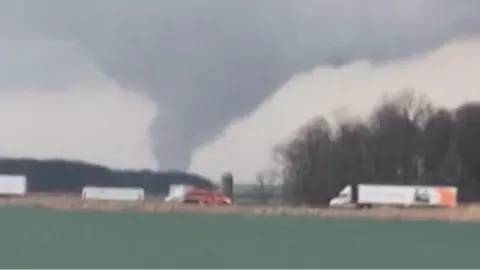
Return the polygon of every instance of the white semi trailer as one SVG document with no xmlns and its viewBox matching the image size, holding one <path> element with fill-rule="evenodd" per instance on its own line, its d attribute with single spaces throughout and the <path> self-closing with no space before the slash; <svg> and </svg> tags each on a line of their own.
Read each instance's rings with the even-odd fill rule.
<svg viewBox="0 0 480 270">
<path fill-rule="evenodd" d="M 133 187 L 105 187 L 85 186 L 82 191 L 82 199 L 87 200 L 98 200 L 121 201 L 143 201 L 145 198 L 145 192 L 143 188 Z"/>
<path fill-rule="evenodd" d="M 349 184 L 341 190 L 337 197 L 331 199 L 329 203 L 330 207 L 353 207 L 357 206 L 370 208 L 375 205 L 387 205 L 407 207 L 418 206 L 447 207 L 456 207 L 457 203 L 457 188 L 453 186 L 431 186 L 409 185 L 387 185 L 365 184 L 358 184 L 358 193 L 357 204 L 354 204 L 352 199 L 352 188 Z"/>
<path fill-rule="evenodd" d="M 24 175 L 0 175 L 0 196 L 25 196 L 27 192 L 27 177 Z"/>
</svg>

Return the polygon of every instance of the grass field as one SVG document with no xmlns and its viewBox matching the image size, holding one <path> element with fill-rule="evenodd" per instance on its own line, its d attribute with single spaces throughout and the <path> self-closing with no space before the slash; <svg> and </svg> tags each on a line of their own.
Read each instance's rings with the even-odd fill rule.
<svg viewBox="0 0 480 270">
<path fill-rule="evenodd" d="M 0 209 L 0 268 L 411 268 L 479 268 L 478 253 L 480 246 L 480 226 L 474 223 L 462 224 L 433 222 L 327 219 L 311 218 L 251 217 L 190 214 L 161 214 L 98 212 L 73 212 L 10 207 Z"/>
</svg>

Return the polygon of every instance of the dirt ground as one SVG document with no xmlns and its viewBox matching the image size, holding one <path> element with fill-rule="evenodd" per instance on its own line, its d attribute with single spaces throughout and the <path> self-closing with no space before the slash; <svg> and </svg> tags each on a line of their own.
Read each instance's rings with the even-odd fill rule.
<svg viewBox="0 0 480 270">
<path fill-rule="evenodd" d="M 19 206 L 45 208 L 69 210 L 87 211 L 126 211 L 167 213 L 172 212 L 192 212 L 208 214 L 225 214 L 248 215 L 277 216 L 298 216 L 321 217 L 350 218 L 402 219 L 407 220 L 442 220 L 454 222 L 467 222 L 480 221 L 480 205 L 460 205 L 456 208 L 452 209 L 430 209 L 432 208 L 414 209 L 380 208 L 365 210 L 341 209 L 314 208 L 300 207 L 283 207 L 239 206 L 235 205 L 227 206 L 206 206 L 165 203 L 161 201 L 152 199 L 141 202 L 86 201 L 82 200 L 79 196 L 70 195 L 34 194 L 24 197 L 0 198 L 0 206 Z"/>
</svg>

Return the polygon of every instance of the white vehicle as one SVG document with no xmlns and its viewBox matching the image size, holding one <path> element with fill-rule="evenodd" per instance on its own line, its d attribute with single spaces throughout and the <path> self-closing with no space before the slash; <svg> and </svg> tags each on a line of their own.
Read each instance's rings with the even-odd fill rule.
<svg viewBox="0 0 480 270">
<path fill-rule="evenodd" d="M 27 191 L 27 177 L 23 175 L 0 175 L 0 196 L 11 195 L 22 196 L 26 195 Z"/>
<path fill-rule="evenodd" d="M 408 207 L 413 206 L 426 206 L 449 207 L 455 207 L 457 204 L 457 188 L 452 186 L 423 186 L 401 185 L 386 185 L 364 184 L 358 184 L 358 202 L 357 206 L 364 207 L 371 207 L 374 205 L 388 205 Z M 329 203 L 330 207 L 348 207 L 355 206 L 352 202 L 352 190 L 351 186 L 347 186 L 341 190 L 338 196 L 332 199 Z"/>
<path fill-rule="evenodd" d="M 82 191 L 82 199 L 91 200 L 100 200 L 123 201 L 143 201 L 145 197 L 145 193 L 143 188 L 113 187 L 103 187 L 85 186 Z"/>
<path fill-rule="evenodd" d="M 186 185 L 174 184 L 169 186 L 169 193 L 164 200 L 166 202 L 183 202 L 184 200 L 185 195 L 191 187 L 191 186 Z"/>
</svg>

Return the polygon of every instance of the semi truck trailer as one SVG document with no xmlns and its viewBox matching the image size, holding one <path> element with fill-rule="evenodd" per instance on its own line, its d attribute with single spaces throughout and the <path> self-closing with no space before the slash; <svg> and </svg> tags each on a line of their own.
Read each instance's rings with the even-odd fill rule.
<svg viewBox="0 0 480 270">
<path fill-rule="evenodd" d="M 366 184 L 357 184 L 358 191 L 357 203 L 353 202 L 352 190 L 352 186 L 348 185 L 343 188 L 336 197 L 332 198 L 329 203 L 329 207 L 351 207 L 370 208 L 376 205 L 386 205 L 406 207 L 424 206 L 425 207 L 455 207 L 457 204 L 457 188 L 453 186 L 433 186 L 411 185 L 388 185 Z"/>
</svg>

